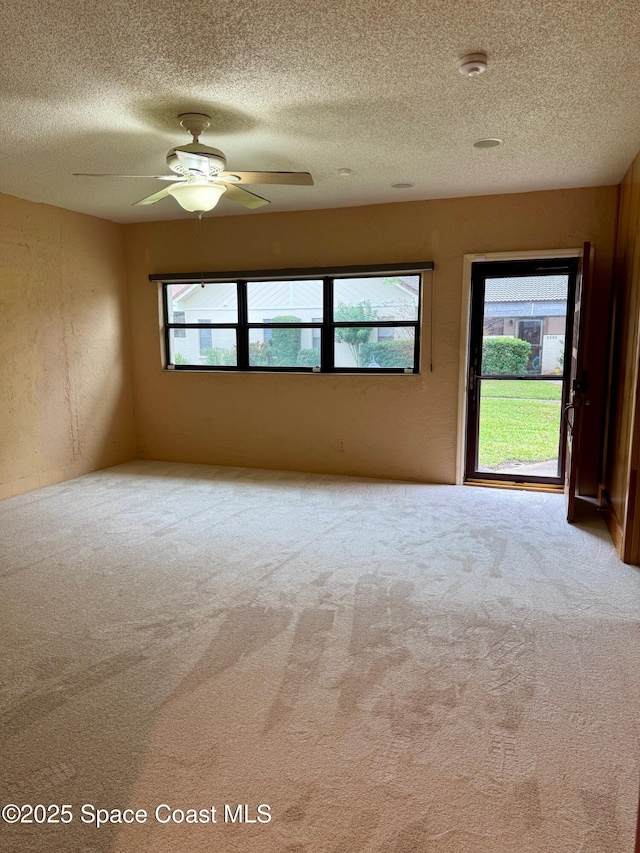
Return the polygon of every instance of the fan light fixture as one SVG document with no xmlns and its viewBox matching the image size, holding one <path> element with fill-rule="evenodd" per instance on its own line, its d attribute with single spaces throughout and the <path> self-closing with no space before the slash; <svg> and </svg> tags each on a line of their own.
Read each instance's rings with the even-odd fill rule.
<svg viewBox="0 0 640 853">
<path fill-rule="evenodd" d="M 213 209 L 226 189 L 224 184 L 204 182 L 191 181 L 184 183 L 177 183 L 168 187 L 167 191 L 180 205 L 184 209 L 191 212 L 201 213 Z"/>
<path fill-rule="evenodd" d="M 185 113 L 178 117 L 181 126 L 193 136 L 193 142 L 170 149 L 167 155 L 167 163 L 173 175 L 125 175 L 83 174 L 87 177 L 150 178 L 173 182 L 169 186 L 137 201 L 134 205 L 153 205 L 171 195 L 183 209 L 196 213 L 200 219 L 204 212 L 214 209 L 224 191 L 228 200 L 250 209 L 262 207 L 269 204 L 268 200 L 244 188 L 242 184 L 273 184 L 307 186 L 313 186 L 313 177 L 307 172 L 271 171 L 252 171 L 226 172 L 226 158 L 223 152 L 199 142 L 199 135 L 210 126 L 211 118 L 207 114 Z"/>
</svg>

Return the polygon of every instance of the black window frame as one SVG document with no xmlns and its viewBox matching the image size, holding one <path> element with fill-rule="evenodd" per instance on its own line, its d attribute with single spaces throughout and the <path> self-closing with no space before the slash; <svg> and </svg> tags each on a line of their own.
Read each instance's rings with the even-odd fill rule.
<svg viewBox="0 0 640 853">
<path fill-rule="evenodd" d="M 211 272 L 192 274 L 156 274 L 148 276 L 150 281 L 162 285 L 163 327 L 165 351 L 163 368 L 174 371 L 285 373 L 418 375 L 420 371 L 420 351 L 423 290 L 421 274 L 435 269 L 432 261 L 414 263 L 356 266 L 328 268 Z M 417 316 L 415 320 L 336 322 L 334 318 L 334 281 L 348 278 L 376 278 L 409 274 L 418 276 L 418 295 Z M 248 321 L 247 284 L 285 280 L 295 281 L 310 280 L 323 281 L 323 322 L 256 323 Z M 336 367 L 335 362 L 335 329 L 350 328 L 414 328 L 414 358 L 412 367 Z M 177 284 L 206 284 L 210 283 L 235 283 L 237 290 L 237 321 L 233 323 L 169 323 L 169 288 Z M 249 364 L 249 338 L 252 329 L 274 329 L 279 328 L 320 329 L 320 367 L 256 365 Z M 211 329 L 233 329 L 236 333 L 237 364 L 232 365 L 172 364 L 169 360 L 171 330 L 203 327 Z"/>
</svg>

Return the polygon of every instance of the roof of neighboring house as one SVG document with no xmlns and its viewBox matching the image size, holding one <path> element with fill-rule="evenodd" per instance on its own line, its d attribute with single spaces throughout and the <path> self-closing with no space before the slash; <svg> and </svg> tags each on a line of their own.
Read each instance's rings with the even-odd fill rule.
<svg viewBox="0 0 640 853">
<path fill-rule="evenodd" d="M 485 287 L 485 302 L 523 302 L 561 300 L 566 301 L 567 295 L 568 277 L 564 275 L 541 276 L 487 279 Z"/>
<path fill-rule="evenodd" d="M 173 285 L 172 288 L 171 295 L 172 299 L 175 299 L 182 295 L 186 290 L 193 286 L 192 283 L 185 283 L 187 284 Z"/>
<path fill-rule="evenodd" d="M 510 317 L 524 319 L 528 317 L 534 318 L 551 317 L 566 317 L 566 304 L 564 300 L 551 300 L 547 301 L 519 301 L 491 302 L 485 306 L 484 318 L 505 318 Z"/>
<path fill-rule="evenodd" d="M 410 275 L 408 276 L 397 276 L 400 280 L 405 288 L 412 293 L 417 295 L 419 290 L 419 275 Z"/>
</svg>

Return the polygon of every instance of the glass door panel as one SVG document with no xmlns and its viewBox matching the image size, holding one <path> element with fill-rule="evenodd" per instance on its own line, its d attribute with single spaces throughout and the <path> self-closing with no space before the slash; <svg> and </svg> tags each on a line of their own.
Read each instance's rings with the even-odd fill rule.
<svg viewBox="0 0 640 853">
<path fill-rule="evenodd" d="M 559 443 L 563 384 L 562 380 L 547 380 L 541 381 L 481 379 L 479 392 L 480 400 L 478 458 L 478 471 L 486 473 L 517 474 L 559 478 Z"/>
<path fill-rule="evenodd" d="M 560 483 L 564 472 L 564 452 L 565 426 L 562 418 L 563 404 L 567 395 L 567 366 L 565 362 L 565 343 L 572 318 L 567 311 L 574 285 L 576 264 L 574 258 L 549 261 L 481 262 L 473 264 L 471 327 L 469 361 L 466 479 L 527 480 Z"/>
</svg>

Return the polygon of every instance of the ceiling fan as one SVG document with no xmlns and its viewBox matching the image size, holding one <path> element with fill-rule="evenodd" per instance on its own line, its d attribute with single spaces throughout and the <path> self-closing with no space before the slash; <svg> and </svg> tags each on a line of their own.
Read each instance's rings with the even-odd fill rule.
<svg viewBox="0 0 640 853">
<path fill-rule="evenodd" d="M 213 209 L 222 195 L 250 209 L 266 206 L 270 201 L 242 188 L 239 184 L 258 184 L 313 185 L 313 178 L 309 172 L 226 171 L 226 159 L 223 152 L 199 142 L 199 135 L 210 126 L 211 118 L 204 114 L 186 113 L 178 116 L 179 124 L 193 136 L 193 142 L 171 148 L 167 155 L 167 164 L 174 174 L 168 175 L 104 175 L 93 173 L 74 173 L 75 176 L 140 178 L 145 177 L 174 182 L 171 185 L 134 203 L 136 205 L 151 205 L 171 195 L 185 210 L 198 213 L 200 218 L 203 212 Z"/>
</svg>

